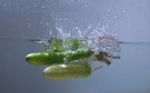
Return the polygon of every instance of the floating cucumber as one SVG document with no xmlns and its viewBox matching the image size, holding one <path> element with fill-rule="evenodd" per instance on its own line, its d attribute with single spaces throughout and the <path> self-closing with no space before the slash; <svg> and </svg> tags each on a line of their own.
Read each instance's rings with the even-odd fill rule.
<svg viewBox="0 0 150 93">
<path fill-rule="evenodd" d="M 88 63 L 77 63 L 75 64 L 60 64 L 52 65 L 44 69 L 43 74 L 44 76 L 50 79 L 60 79 L 75 78 L 82 78 L 86 77 L 90 75 L 92 71 L 92 69 Z"/>
<path fill-rule="evenodd" d="M 31 53 L 27 55 L 26 55 L 25 59 L 28 63 L 38 65 L 46 65 L 57 64 L 55 63 L 59 64 L 57 63 L 63 63 L 64 61 L 64 55 L 61 53 L 54 53 L 42 52 L 40 53 Z"/>
<path fill-rule="evenodd" d="M 32 64 L 39 65 L 48 65 L 55 64 L 64 63 L 64 61 L 71 61 L 76 60 L 87 57 L 91 55 L 91 52 L 88 50 L 87 49 L 83 50 L 70 51 L 60 52 L 55 52 L 57 53 L 53 52 L 52 53 L 48 52 L 35 53 L 31 53 L 27 55 L 26 56 L 25 58 L 27 62 Z"/>
</svg>

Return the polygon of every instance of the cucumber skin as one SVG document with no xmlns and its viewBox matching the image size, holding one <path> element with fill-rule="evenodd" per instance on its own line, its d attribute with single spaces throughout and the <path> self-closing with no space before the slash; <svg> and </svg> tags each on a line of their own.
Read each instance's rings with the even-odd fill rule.
<svg viewBox="0 0 150 93">
<path fill-rule="evenodd" d="M 89 55 L 88 56 L 89 51 L 87 50 L 76 50 L 78 51 L 73 51 L 57 52 L 47 52 L 31 53 L 26 55 L 25 59 L 28 63 L 36 65 L 48 65 L 57 64 L 64 63 L 66 61 L 70 61 L 77 60 L 79 59 L 88 57 Z"/>
<path fill-rule="evenodd" d="M 43 74 L 43 75 L 49 79 L 57 80 L 60 79 L 64 79 L 79 78 L 84 78 L 90 76 L 92 72 L 92 68 L 88 65 L 90 64 L 84 63 L 77 63 L 75 64 L 57 64 L 49 66 L 48 67 L 44 69 Z"/>
<path fill-rule="evenodd" d="M 36 65 L 46 65 L 57 64 L 65 62 L 64 61 L 64 55 L 59 53 L 52 53 L 45 52 L 41 53 L 31 53 L 27 55 L 26 55 L 25 59 L 28 63 Z"/>
</svg>

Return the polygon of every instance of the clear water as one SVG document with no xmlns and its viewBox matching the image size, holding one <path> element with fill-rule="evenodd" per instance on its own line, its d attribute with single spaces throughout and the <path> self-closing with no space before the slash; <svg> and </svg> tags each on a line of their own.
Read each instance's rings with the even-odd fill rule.
<svg viewBox="0 0 150 93">
<path fill-rule="evenodd" d="M 131 44 L 120 44 L 121 49 L 120 53 L 121 59 L 119 60 L 114 60 L 112 64 L 109 66 L 106 65 L 102 68 L 93 72 L 91 76 L 87 78 L 78 79 L 58 80 L 59 81 L 53 80 L 49 80 L 43 77 L 41 73 L 44 67 L 35 66 L 27 63 L 24 59 L 24 56 L 28 53 L 36 51 L 42 51 L 43 47 L 39 44 L 31 42 L 24 40 L 0 40 L 1 45 L 0 50 L 1 54 L 0 71 L 0 85 L 1 87 L 0 92 L 7 93 L 11 92 L 14 93 L 59 93 L 57 92 L 66 93 L 93 93 L 91 92 L 98 93 L 149 93 L 150 91 L 150 76 L 149 72 L 150 68 L 150 56 L 149 58 L 150 52 L 150 45 L 146 45 L 142 44 L 141 45 Z"/>
</svg>

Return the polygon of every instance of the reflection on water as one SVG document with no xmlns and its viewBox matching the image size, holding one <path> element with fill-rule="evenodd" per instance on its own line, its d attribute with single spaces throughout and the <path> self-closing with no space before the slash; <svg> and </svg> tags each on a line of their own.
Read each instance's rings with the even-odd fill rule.
<svg viewBox="0 0 150 93">
<path fill-rule="evenodd" d="M 0 50 L 1 54 L 0 71 L 1 75 L 0 79 L 1 85 L 0 83 L 1 88 L 0 92 L 6 93 L 10 93 L 10 91 L 13 93 L 28 93 L 32 92 L 32 93 L 36 92 L 37 93 L 50 92 L 56 93 L 60 92 L 67 93 L 84 93 L 89 93 L 93 92 L 98 93 L 131 93 L 149 93 L 150 91 L 150 76 L 149 72 L 150 68 L 150 56 L 149 58 L 150 52 L 150 45 L 146 45 L 126 44 L 120 44 L 121 49 L 120 53 L 121 59 L 119 60 L 114 60 L 112 64 L 109 66 L 103 66 L 103 68 L 98 70 L 94 71 L 90 77 L 82 79 L 61 80 L 57 81 L 50 80 L 46 79 L 40 74 L 43 69 L 43 67 L 33 66 L 35 65 L 30 65 L 25 62 L 24 57 L 27 53 L 39 51 L 43 51 L 41 45 L 36 43 L 20 40 L 1 40 L 1 45 Z M 8 89 L 9 86 L 9 91 Z"/>
</svg>

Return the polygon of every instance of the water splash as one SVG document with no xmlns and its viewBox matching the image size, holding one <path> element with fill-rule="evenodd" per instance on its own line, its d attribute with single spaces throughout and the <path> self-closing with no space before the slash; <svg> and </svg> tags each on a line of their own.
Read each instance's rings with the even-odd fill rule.
<svg viewBox="0 0 150 93">
<path fill-rule="evenodd" d="M 78 26 L 72 27 L 71 30 L 64 29 L 66 28 L 62 26 L 64 25 L 57 24 L 56 27 L 56 28 L 58 31 L 58 37 L 63 38 L 61 39 L 66 38 L 75 38 L 83 40 L 85 40 L 87 46 L 94 51 L 98 52 L 103 51 L 111 53 L 118 53 L 120 50 L 119 46 L 119 42 L 116 35 L 107 31 L 107 26 L 101 26 L 100 24 L 96 25 L 90 24 L 84 29 L 81 28 L 83 27 Z"/>
<path fill-rule="evenodd" d="M 114 57 L 119 56 L 120 49 L 119 42 L 116 35 L 107 31 L 108 26 L 101 26 L 100 24 L 94 25 L 95 24 L 90 24 L 86 27 L 84 28 L 80 26 L 73 26 L 68 29 L 68 27 L 66 27 L 66 22 L 70 23 L 69 22 L 69 19 L 65 18 L 57 18 L 57 24 L 55 26 L 58 32 L 56 37 L 53 34 L 53 32 L 51 32 L 49 37 L 50 37 L 47 41 L 41 42 L 44 46 L 45 50 L 49 50 L 51 46 L 51 42 L 54 38 L 59 38 L 63 40 L 65 40 L 69 38 L 78 39 L 82 41 L 86 46 L 86 47 L 90 49 L 95 53 L 105 52 L 109 54 L 107 60 L 111 62 Z M 88 62 L 92 62 L 90 63 L 92 66 L 93 70 L 97 69 L 102 67 L 102 63 L 97 61 L 92 60 L 88 60 Z M 66 50 L 72 50 L 72 45 L 64 43 L 66 41 L 63 41 L 63 46 L 65 49 Z M 79 49 L 80 50 L 82 47 L 79 48 Z M 98 63 L 99 65 L 96 64 Z"/>
</svg>

